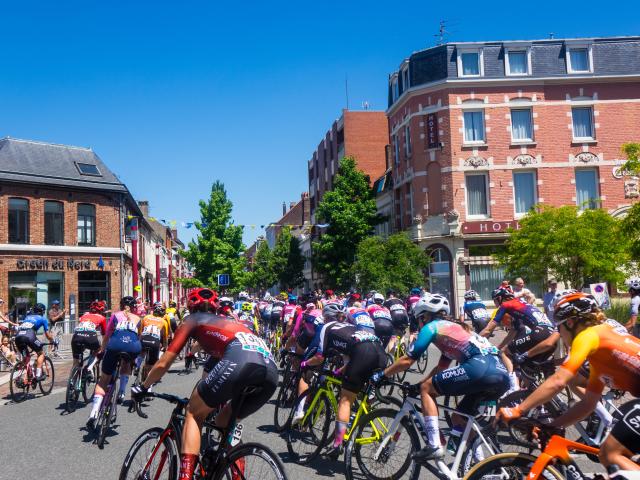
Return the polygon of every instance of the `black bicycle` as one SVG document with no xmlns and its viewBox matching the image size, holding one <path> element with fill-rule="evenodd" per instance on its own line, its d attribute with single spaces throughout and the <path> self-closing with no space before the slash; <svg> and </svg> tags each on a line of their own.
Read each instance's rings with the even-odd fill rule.
<svg viewBox="0 0 640 480">
<path fill-rule="evenodd" d="M 79 364 L 72 368 L 67 385 L 65 400 L 65 408 L 68 413 L 73 413 L 76 409 L 77 403 L 81 394 L 85 403 L 89 402 L 91 398 L 91 393 L 90 385 L 98 380 L 98 359 L 91 353 L 85 363 L 84 355 L 81 356 Z"/>
</svg>

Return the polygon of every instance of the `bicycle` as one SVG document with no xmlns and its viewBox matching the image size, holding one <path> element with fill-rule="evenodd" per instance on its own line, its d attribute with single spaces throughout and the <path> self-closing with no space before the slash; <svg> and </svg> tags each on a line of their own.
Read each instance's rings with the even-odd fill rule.
<svg viewBox="0 0 640 480">
<path fill-rule="evenodd" d="M 68 413 L 74 413 L 80 395 L 82 395 L 84 402 L 88 403 L 91 398 L 89 386 L 98 379 L 98 358 L 91 352 L 85 365 L 84 353 L 82 354 L 78 364 L 72 368 L 67 384 L 65 399 L 65 408 Z"/>
<path fill-rule="evenodd" d="M 282 431 L 289 425 L 288 422 L 290 415 L 290 410 L 295 404 L 300 376 L 299 370 L 293 371 L 293 361 L 288 361 L 283 372 L 283 378 L 279 388 L 274 411 L 274 425 L 278 433 Z M 291 357 L 301 360 L 302 356 L 290 351 L 284 353 L 284 358 Z"/>
<path fill-rule="evenodd" d="M 34 370 L 31 360 L 31 350 L 28 346 L 20 352 L 21 358 L 12 368 L 10 376 L 10 393 L 11 397 L 15 403 L 20 403 L 26 399 L 30 389 L 35 389 L 37 385 L 43 395 L 47 395 L 51 393 L 54 383 L 54 368 L 51 358 L 45 355 L 44 361 L 42 365 L 42 372 L 45 378 L 41 380 L 36 379 Z M 42 343 L 43 347 L 51 343 Z M 44 382 L 50 379 L 50 385 Z"/>
<path fill-rule="evenodd" d="M 219 442 L 202 441 L 198 461 L 199 465 L 194 474 L 195 480 L 244 479 L 258 477 L 262 480 L 287 480 L 286 472 L 278 456 L 265 446 L 258 443 L 240 443 L 243 428 L 241 424 L 236 424 L 235 412 L 239 410 L 247 394 L 254 392 L 256 387 L 245 387 L 240 396 L 232 401 L 232 412 L 228 427 L 220 428 L 207 418 L 203 425 L 203 438 L 209 439 L 208 430 L 219 432 Z M 153 479 L 166 478 L 172 480 L 177 479 L 179 471 L 179 455 L 185 411 L 189 399 L 167 394 L 150 392 L 145 396 L 164 400 L 176 405 L 165 428 L 155 427 L 143 432 L 134 442 L 124 459 L 119 478 L 120 480 L 135 479 Z M 148 417 L 142 412 L 140 403 L 134 401 L 134 407 L 138 415 L 144 418 Z M 255 461 L 262 461 L 262 465 L 256 465 Z M 269 469 L 273 475 L 267 476 Z"/>
</svg>

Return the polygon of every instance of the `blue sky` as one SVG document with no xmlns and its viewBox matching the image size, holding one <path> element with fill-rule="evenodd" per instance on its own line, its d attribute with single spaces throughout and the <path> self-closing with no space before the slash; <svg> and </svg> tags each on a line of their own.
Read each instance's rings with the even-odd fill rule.
<svg viewBox="0 0 640 480">
<path fill-rule="evenodd" d="M 235 206 L 234 215 L 237 224 L 265 224 L 279 219 L 282 201 L 296 200 L 307 187 L 306 163 L 323 135 L 345 105 L 345 75 L 349 80 L 350 107 L 358 110 L 366 100 L 372 109 L 385 109 L 387 76 L 413 51 L 433 46 L 440 19 L 448 20 L 449 41 L 547 38 L 550 31 L 558 37 L 574 37 L 640 34 L 640 21 L 636 1 L 618 1 L 608 10 L 592 1 L 522 3 L 516 11 L 513 2 L 337 1 L 294 2 L 134 1 L 23 1 L 2 2 L 0 90 L 0 135 L 92 147 L 139 199 L 149 199 L 153 216 L 185 222 L 198 217 L 197 199 L 207 197 L 212 181 L 222 179 Z M 250 243 L 261 231 L 247 229 L 244 242 Z M 181 229 L 181 236 L 188 239 L 193 231 Z"/>
</svg>

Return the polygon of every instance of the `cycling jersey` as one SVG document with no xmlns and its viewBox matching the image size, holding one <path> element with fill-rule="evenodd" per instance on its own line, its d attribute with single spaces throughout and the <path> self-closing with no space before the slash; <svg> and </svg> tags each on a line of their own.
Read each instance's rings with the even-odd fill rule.
<svg viewBox="0 0 640 480">
<path fill-rule="evenodd" d="M 370 316 L 365 309 L 358 307 L 350 307 L 347 311 L 347 321 L 351 324 L 357 327 L 371 329 L 369 330 L 374 330 L 375 326 Z"/>
<path fill-rule="evenodd" d="M 140 319 L 137 315 L 131 314 L 127 314 L 123 311 L 119 311 L 112 314 L 107 325 L 107 335 L 110 336 L 102 363 L 102 371 L 107 375 L 112 375 L 115 370 L 118 358 L 121 354 L 125 353 L 130 361 L 139 355 L 142 347 L 138 334 L 138 326 Z"/>
<path fill-rule="evenodd" d="M 412 295 L 407 298 L 406 305 L 406 310 L 411 313 L 413 313 L 412 311 L 415 304 L 419 301 L 421 297 L 418 295 Z"/>
<path fill-rule="evenodd" d="M 139 325 L 139 334 L 143 337 L 151 337 L 156 339 L 160 342 L 164 339 L 168 339 L 169 335 L 169 326 L 163 317 L 159 317 L 154 315 L 146 315 L 141 321 Z"/>
<path fill-rule="evenodd" d="M 301 306 L 290 304 L 286 304 L 283 309 L 282 320 L 284 325 L 288 325 L 295 320 L 297 316 L 302 310 Z"/>
<path fill-rule="evenodd" d="M 241 311 L 236 317 L 238 322 L 245 326 L 249 330 L 253 333 L 258 333 L 259 329 L 257 319 L 251 312 Z"/>
<path fill-rule="evenodd" d="M 177 328 L 178 324 L 178 320 L 180 320 L 180 316 L 179 313 L 175 307 L 170 307 L 166 309 L 166 315 L 171 331 L 174 332 Z"/>
<path fill-rule="evenodd" d="M 271 313 L 271 322 L 273 323 L 277 322 L 282 318 L 282 314 L 284 307 L 284 302 L 280 301 L 275 301 L 272 306 Z"/>
<path fill-rule="evenodd" d="M 398 334 L 402 334 L 406 329 L 409 323 L 409 317 L 404 303 L 401 299 L 395 298 L 391 298 L 384 302 L 383 306 L 390 310 L 391 318 L 392 323 Z"/>
<path fill-rule="evenodd" d="M 100 329 L 100 333 L 104 335 L 106 330 L 106 320 L 104 316 L 99 314 L 91 313 L 86 313 L 80 317 L 78 324 L 73 332 L 79 333 L 80 332 L 96 332 Z"/>
<path fill-rule="evenodd" d="M 42 315 L 29 314 L 25 318 L 23 322 L 18 325 L 15 339 L 16 345 L 19 351 L 23 351 L 29 347 L 39 354 L 42 350 L 42 343 L 36 338 L 36 333 L 41 327 L 46 333 L 49 328 L 48 320 Z"/>
<path fill-rule="evenodd" d="M 587 328 L 581 332 L 574 338 L 569 355 L 562 367 L 575 375 L 585 361 L 589 361 L 590 370 L 587 389 L 595 393 L 601 393 L 605 386 L 627 391 L 636 397 L 640 396 L 640 340 L 634 337 L 622 326 L 616 327 L 607 323 Z"/>
<path fill-rule="evenodd" d="M 77 360 L 81 359 L 85 350 L 87 349 L 92 352 L 97 351 L 100 347 L 97 331 L 99 330 L 104 336 L 106 329 L 106 320 L 103 315 L 91 313 L 86 313 L 80 317 L 79 322 L 74 331 L 71 341 L 72 357 Z"/>
<path fill-rule="evenodd" d="M 511 327 L 518 330 L 524 327 L 534 330 L 538 326 L 545 327 L 553 331 L 556 331 L 555 325 L 548 319 L 544 313 L 534 306 L 529 304 L 522 300 L 518 299 L 513 299 L 502 302 L 492 319 L 499 325 L 507 314 L 511 319 Z"/>
<path fill-rule="evenodd" d="M 491 317 L 490 313 L 482 302 L 473 300 L 475 301 L 465 301 L 463 308 L 464 313 L 466 318 L 471 321 L 474 328 L 477 332 L 481 331 L 487 324 Z"/>
<path fill-rule="evenodd" d="M 360 330 L 355 326 L 347 323 L 334 321 L 324 325 L 320 333 L 320 339 L 318 347 L 318 354 L 326 357 L 331 354 L 341 354 L 349 356 L 352 350 L 357 344 L 365 342 L 379 342 L 378 337 L 371 332 L 364 330 Z"/>
<path fill-rule="evenodd" d="M 297 339 L 297 344 L 302 348 L 311 350 L 315 353 L 319 345 L 319 334 L 324 324 L 324 319 L 322 316 L 322 311 L 318 309 L 313 309 L 309 311 L 301 313 L 298 317 L 293 331 L 292 336 Z M 298 325 L 298 320 L 300 321 Z"/>
</svg>

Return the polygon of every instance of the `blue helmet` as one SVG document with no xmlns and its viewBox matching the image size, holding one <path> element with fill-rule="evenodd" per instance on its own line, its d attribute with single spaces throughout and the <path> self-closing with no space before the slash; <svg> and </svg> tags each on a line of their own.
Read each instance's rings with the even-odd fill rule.
<svg viewBox="0 0 640 480">
<path fill-rule="evenodd" d="M 36 303 L 32 309 L 33 313 L 42 315 L 46 310 L 46 306 L 44 304 L 40 303 Z"/>
<path fill-rule="evenodd" d="M 288 298 L 289 303 L 297 303 L 298 298 L 297 297 L 296 295 L 290 294 L 289 293 Z"/>
<path fill-rule="evenodd" d="M 410 292 L 411 295 L 420 295 L 421 293 L 421 289 L 418 287 L 414 287 L 416 288 L 412 288 Z"/>
</svg>

